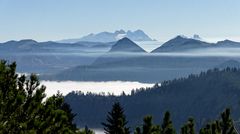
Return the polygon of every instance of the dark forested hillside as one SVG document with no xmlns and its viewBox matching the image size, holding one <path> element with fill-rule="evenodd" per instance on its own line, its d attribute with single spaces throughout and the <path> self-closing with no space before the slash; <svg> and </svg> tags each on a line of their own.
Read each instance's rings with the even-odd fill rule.
<svg viewBox="0 0 240 134">
<path fill-rule="evenodd" d="M 178 130 L 185 121 L 190 117 L 194 117 L 197 128 L 216 118 L 221 118 L 218 116 L 225 108 L 229 107 L 232 111 L 233 117 L 235 120 L 239 118 L 240 104 L 240 70 L 227 68 L 228 69 L 220 70 L 216 69 L 201 73 L 198 75 L 191 75 L 186 78 L 177 79 L 163 82 L 160 87 L 157 85 L 150 89 L 145 90 L 141 89 L 138 91 L 133 91 L 131 95 L 113 96 L 106 96 L 89 94 L 85 95 L 81 93 L 70 93 L 65 97 L 65 101 L 70 104 L 73 110 L 77 115 L 74 121 L 80 126 L 87 125 L 90 127 L 101 127 L 101 122 L 105 120 L 105 116 L 112 106 L 113 102 L 118 101 L 122 104 L 124 108 L 131 127 L 141 124 L 141 119 L 146 115 L 153 115 L 154 119 L 154 122 L 159 123 L 162 118 L 163 113 L 167 110 L 171 112 L 174 125 Z"/>
</svg>

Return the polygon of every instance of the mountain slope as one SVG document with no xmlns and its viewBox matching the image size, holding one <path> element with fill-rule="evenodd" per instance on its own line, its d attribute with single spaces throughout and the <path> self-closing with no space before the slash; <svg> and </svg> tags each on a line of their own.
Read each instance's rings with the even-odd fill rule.
<svg viewBox="0 0 240 134">
<path fill-rule="evenodd" d="M 161 46 L 152 51 L 152 53 L 163 52 L 167 52 L 184 51 L 193 49 L 202 48 L 210 47 L 212 45 L 209 43 L 198 40 L 190 38 L 182 37 L 183 36 L 178 36 L 176 37 L 175 38 L 168 41 Z"/>
<path fill-rule="evenodd" d="M 77 115 L 74 121 L 80 126 L 87 125 L 94 128 L 101 127 L 100 124 L 105 118 L 107 113 L 110 109 L 113 102 L 117 100 L 123 105 L 130 125 L 134 127 L 142 122 L 142 118 L 146 115 L 153 115 L 154 121 L 159 122 L 162 118 L 163 113 L 168 110 L 171 112 L 174 125 L 176 128 L 180 129 L 181 125 L 190 117 L 194 117 L 197 129 L 211 120 L 217 118 L 218 113 L 222 112 L 227 107 L 231 108 L 233 117 L 235 119 L 239 119 L 240 113 L 239 115 L 240 107 L 239 103 L 240 99 L 240 70 L 232 69 L 222 70 L 220 71 L 216 69 L 214 70 L 209 70 L 198 75 L 191 75 L 187 78 L 176 79 L 171 81 L 162 82 L 160 87 L 156 86 L 150 89 L 134 92 L 129 96 L 124 95 L 119 97 L 95 95 L 84 95 L 80 93 L 70 93 L 65 98 L 66 101 Z"/>
<path fill-rule="evenodd" d="M 205 49 L 212 48 L 210 49 L 223 48 L 240 48 L 240 43 L 228 40 L 220 41 L 216 43 L 210 43 L 202 41 L 200 37 L 198 35 L 194 35 L 193 38 L 189 38 L 181 36 L 178 36 L 168 41 L 161 46 L 152 51 L 152 53 L 165 52 L 181 52 L 194 50 L 199 49 Z"/>
<path fill-rule="evenodd" d="M 146 52 L 145 50 L 140 47 L 135 43 L 129 39 L 125 37 L 123 38 L 118 41 L 117 42 L 115 45 L 113 45 L 109 52 Z"/>
</svg>

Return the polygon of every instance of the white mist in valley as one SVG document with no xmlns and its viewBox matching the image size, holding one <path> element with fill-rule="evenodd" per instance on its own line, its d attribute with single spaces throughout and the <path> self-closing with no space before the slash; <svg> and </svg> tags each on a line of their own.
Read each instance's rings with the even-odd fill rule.
<svg viewBox="0 0 240 134">
<path fill-rule="evenodd" d="M 73 81 L 41 81 L 41 84 L 46 86 L 46 88 L 47 88 L 45 92 L 47 96 L 48 97 L 49 97 L 57 93 L 57 91 L 60 91 L 63 95 L 67 95 L 69 93 L 73 91 L 80 91 L 84 93 L 88 93 L 89 92 L 98 94 L 103 93 L 104 93 L 107 95 L 108 93 L 116 95 L 121 95 L 124 90 L 125 94 L 130 94 L 133 89 L 137 89 L 142 88 L 151 87 L 155 84 L 144 83 L 136 82 L 120 81 L 116 81 L 98 82 L 93 82 Z"/>
</svg>

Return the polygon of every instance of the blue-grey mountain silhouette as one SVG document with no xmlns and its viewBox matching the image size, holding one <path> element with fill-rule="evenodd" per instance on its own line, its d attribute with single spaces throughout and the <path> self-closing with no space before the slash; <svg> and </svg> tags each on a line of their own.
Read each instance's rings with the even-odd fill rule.
<svg viewBox="0 0 240 134">
<path fill-rule="evenodd" d="M 148 35 L 141 30 L 132 31 L 128 30 L 129 31 L 120 30 L 118 30 L 112 33 L 110 32 L 102 32 L 95 34 L 92 33 L 88 35 L 84 36 L 80 38 L 72 39 L 67 39 L 59 41 L 59 42 L 66 43 L 75 43 L 80 41 L 97 42 L 114 42 L 125 37 L 126 37 L 134 41 L 153 41 Z"/>
<path fill-rule="evenodd" d="M 116 44 L 112 46 L 112 47 L 109 52 L 147 52 L 135 43 L 129 39 L 125 37 L 123 38 L 116 42 Z"/>
<path fill-rule="evenodd" d="M 168 52 L 183 51 L 193 49 L 204 48 L 209 47 L 213 44 L 205 42 L 198 40 L 190 38 L 187 38 L 182 36 L 179 36 L 175 37 L 175 38 L 168 41 L 161 46 L 152 51 L 153 53 L 162 52 Z"/>
</svg>

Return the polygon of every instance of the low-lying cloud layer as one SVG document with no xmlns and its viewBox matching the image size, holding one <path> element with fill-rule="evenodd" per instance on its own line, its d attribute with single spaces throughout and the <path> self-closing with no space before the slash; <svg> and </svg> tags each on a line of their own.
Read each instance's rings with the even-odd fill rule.
<svg viewBox="0 0 240 134">
<path fill-rule="evenodd" d="M 66 95 L 71 92 L 74 91 L 80 91 L 84 93 L 90 92 L 99 94 L 100 93 L 105 93 L 106 95 L 109 93 L 116 95 L 120 95 L 123 91 L 127 94 L 131 94 L 131 90 L 136 89 L 143 87 L 152 87 L 154 84 L 141 83 L 137 82 L 131 82 L 117 81 L 99 82 L 87 82 L 69 81 L 64 81 L 60 82 L 56 81 L 41 81 L 41 83 L 47 87 L 46 91 L 45 92 L 47 96 L 48 97 L 49 97 L 57 93 L 58 89 L 63 95 Z"/>
</svg>

